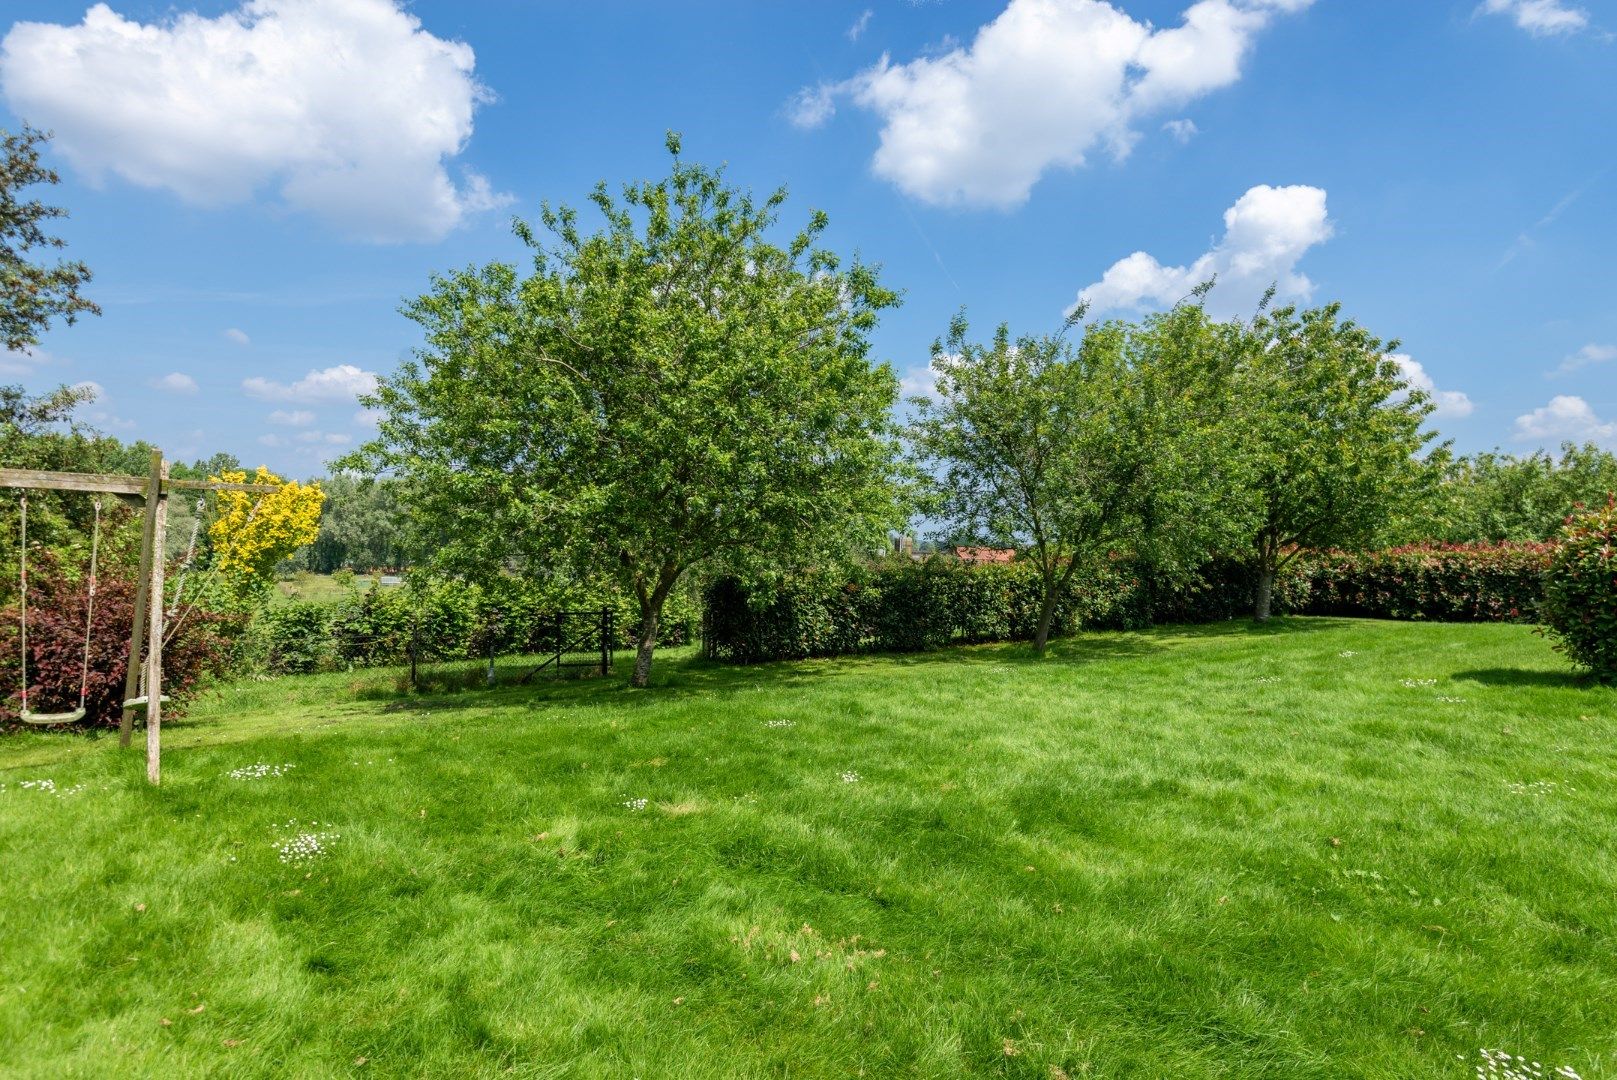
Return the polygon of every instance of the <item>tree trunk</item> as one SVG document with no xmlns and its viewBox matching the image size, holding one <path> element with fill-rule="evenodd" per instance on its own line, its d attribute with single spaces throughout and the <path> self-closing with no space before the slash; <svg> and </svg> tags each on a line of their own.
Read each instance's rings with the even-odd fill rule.
<svg viewBox="0 0 1617 1080">
<path fill-rule="evenodd" d="M 660 612 L 648 612 L 643 609 L 641 624 L 638 637 L 636 657 L 630 682 L 633 687 L 642 688 L 648 686 L 657 635 Z"/>
<path fill-rule="evenodd" d="M 640 606 L 641 619 L 637 643 L 636 657 L 630 685 L 637 688 L 648 686 L 661 613 L 667 598 L 682 573 L 682 568 L 670 562 L 665 562 L 660 570 L 655 587 L 648 594 L 643 580 L 635 584 Z"/>
<path fill-rule="evenodd" d="M 1036 653 L 1042 655 L 1045 651 L 1047 646 L 1057 598 L 1057 589 L 1054 585 L 1046 584 L 1044 597 L 1042 601 L 1039 619 L 1036 629 L 1034 643 Z"/>
<path fill-rule="evenodd" d="M 1256 586 L 1254 617 L 1257 621 L 1264 621 L 1271 617 L 1273 588 L 1275 577 L 1275 569 L 1266 557 L 1260 564 Z"/>
</svg>

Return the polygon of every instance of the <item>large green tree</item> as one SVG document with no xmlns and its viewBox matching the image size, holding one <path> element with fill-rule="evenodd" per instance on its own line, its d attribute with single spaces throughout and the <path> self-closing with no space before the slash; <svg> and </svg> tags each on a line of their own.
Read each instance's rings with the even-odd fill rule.
<svg viewBox="0 0 1617 1080">
<path fill-rule="evenodd" d="M 57 316 L 70 324 L 82 313 L 99 314 L 99 308 L 79 291 L 91 279 L 91 272 L 82 262 L 61 260 L 49 263 L 38 260 L 41 253 L 66 246 L 63 240 L 45 231 L 48 220 L 66 217 L 66 209 L 23 196 L 24 189 L 40 184 L 58 184 L 59 176 L 40 162 L 40 146 L 49 138 L 44 133 L 26 127 L 16 134 L 0 128 L 0 350 L 21 350 L 37 344 L 39 335 Z"/>
<path fill-rule="evenodd" d="M 1088 328 L 1077 341 L 1068 336 L 1082 318 L 1079 312 L 1059 334 L 1016 338 L 1002 325 L 988 345 L 974 344 L 963 316 L 953 321 L 948 337 L 933 345 L 936 398 L 917 398 L 909 439 L 936 493 L 934 512 L 954 529 L 987 541 L 1017 546 L 1039 569 L 1042 596 L 1033 645 L 1044 651 L 1057 605 L 1074 576 L 1116 557 L 1141 558 L 1168 576 L 1186 570 L 1227 536 L 1230 525 L 1220 493 L 1227 481 L 1220 441 L 1228 398 L 1228 329 L 1209 322 L 1198 303 L 1188 303 L 1138 324 L 1111 322 Z"/>
<path fill-rule="evenodd" d="M 648 683 L 662 605 L 683 576 L 697 568 L 776 566 L 876 542 L 894 520 L 892 476 L 898 445 L 889 414 L 898 390 L 891 368 L 870 362 L 868 337 L 881 311 L 899 301 L 868 264 L 845 261 L 819 244 L 828 221 L 820 212 L 781 245 L 772 240 L 785 190 L 758 201 L 716 171 L 681 160 L 678 137 L 669 136 L 672 170 L 664 179 L 626 186 L 616 199 L 600 184 L 590 197 L 605 226 L 586 233 L 575 210 L 544 208 L 540 231 L 519 221 L 516 234 L 534 251 L 531 274 L 498 262 L 437 277 L 431 290 L 404 309 L 425 331 L 425 345 L 368 403 L 382 411 L 378 436 L 353 461 L 393 476 L 439 567 L 463 573 L 568 571 L 597 580 L 610 573 L 639 601 L 640 621 L 633 683 Z"/>
<path fill-rule="evenodd" d="M 1240 328 L 1240 406 L 1229 438 L 1246 480 L 1243 503 L 1250 520 L 1249 543 L 1258 578 L 1253 615 L 1261 621 L 1271 614 L 1273 582 L 1278 571 L 1303 549 L 1360 546 L 1374 541 L 1405 508 L 1417 503 L 1432 475 L 1417 457 L 1434 435 L 1422 427 L 1433 406 L 1428 396 L 1402 379 L 1397 363 L 1388 356 L 1399 343 L 1377 339 L 1362 326 L 1342 318 L 1339 303 L 1302 311 L 1290 306 L 1264 312 Z"/>
</svg>

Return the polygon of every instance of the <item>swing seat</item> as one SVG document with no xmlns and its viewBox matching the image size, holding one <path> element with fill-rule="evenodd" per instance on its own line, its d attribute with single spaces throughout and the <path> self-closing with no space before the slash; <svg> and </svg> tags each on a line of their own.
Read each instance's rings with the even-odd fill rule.
<svg viewBox="0 0 1617 1080">
<path fill-rule="evenodd" d="M 146 709 L 150 703 L 147 695 L 142 695 L 137 697 L 124 700 L 122 707 L 126 709 Z M 166 705 L 170 700 L 169 695 L 159 695 L 159 702 Z"/>
<path fill-rule="evenodd" d="M 83 707 L 71 711 L 59 713 L 38 713 L 24 710 L 19 713 L 19 717 L 23 723 L 38 725 L 52 725 L 73 723 L 84 719 L 87 714 Z"/>
</svg>

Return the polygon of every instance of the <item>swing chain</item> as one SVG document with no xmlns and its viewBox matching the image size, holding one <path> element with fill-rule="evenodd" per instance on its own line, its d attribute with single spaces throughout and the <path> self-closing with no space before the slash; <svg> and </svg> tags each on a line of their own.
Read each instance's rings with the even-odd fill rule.
<svg viewBox="0 0 1617 1080">
<path fill-rule="evenodd" d="M 175 593 L 167 613 L 168 619 L 173 619 L 180 607 L 187 575 L 189 574 L 194 558 L 202 517 L 206 507 L 205 499 L 200 497 L 196 501 L 193 523 L 186 554 L 177 579 Z"/>
</svg>

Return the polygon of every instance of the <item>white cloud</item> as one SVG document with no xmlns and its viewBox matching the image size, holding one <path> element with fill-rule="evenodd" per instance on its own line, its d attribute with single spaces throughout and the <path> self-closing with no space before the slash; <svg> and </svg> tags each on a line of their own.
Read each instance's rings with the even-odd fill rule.
<svg viewBox="0 0 1617 1080">
<path fill-rule="evenodd" d="M 55 132 L 54 147 L 94 181 L 110 173 L 141 186 L 170 190 L 188 202 L 213 206 L 246 201 L 262 189 L 275 188 L 288 206 L 315 214 L 351 236 L 378 241 L 440 239 L 470 214 L 500 202 L 482 178 L 468 173 L 458 187 L 445 165 L 461 152 L 472 133 L 474 108 L 490 96 L 475 78 L 471 46 L 435 37 L 394 0 L 248 0 L 240 7 L 211 18 L 190 12 L 149 24 L 127 19 L 99 2 L 74 26 L 19 21 L 0 43 L 0 88 L 13 112 Z"/>
<path fill-rule="evenodd" d="M 1389 358 L 1397 364 L 1405 381 L 1415 388 L 1424 391 L 1435 405 L 1433 417 L 1459 419 L 1471 415 L 1476 406 L 1465 392 L 1439 390 L 1434 381 L 1421 364 L 1406 354 L 1389 354 Z"/>
<path fill-rule="evenodd" d="M 1535 36 L 1548 36 L 1578 32 L 1587 28 L 1590 20 L 1586 10 L 1569 6 L 1560 0 L 1484 0 L 1480 10 L 1486 13 L 1506 15 L 1512 18 L 1517 26 Z"/>
<path fill-rule="evenodd" d="M 846 35 L 849 41 L 857 42 L 864 33 L 874 16 L 874 10 L 866 8 L 848 29 Z"/>
<path fill-rule="evenodd" d="M 39 368 L 65 363 L 61 359 L 37 347 L 32 347 L 17 351 L 5 350 L 0 352 L 0 377 L 21 377 L 33 375 Z"/>
<path fill-rule="evenodd" d="M 363 370 L 351 364 L 342 364 L 325 369 L 313 371 L 290 385 L 278 383 L 261 377 L 251 377 L 243 381 L 243 388 L 251 396 L 262 400 L 303 404 L 346 403 L 375 390 L 378 378 L 375 373 Z"/>
<path fill-rule="evenodd" d="M 245 332 L 237 328 L 229 328 L 223 331 L 223 336 L 228 340 L 239 345 L 245 346 L 250 344 L 250 338 Z"/>
<path fill-rule="evenodd" d="M 299 432 L 295 438 L 299 443 L 308 444 L 317 444 L 331 446 L 338 446 L 345 445 L 351 442 L 351 436 L 343 433 L 329 433 L 314 431 Z"/>
<path fill-rule="evenodd" d="M 353 414 L 353 422 L 356 426 L 365 427 L 377 427 L 384 415 L 383 410 L 371 409 L 361 409 Z"/>
<path fill-rule="evenodd" d="M 103 430 L 130 431 L 137 426 L 134 421 L 121 417 L 112 411 L 110 398 L 102 385 L 92 380 L 84 380 L 73 384 L 75 389 L 90 391 L 90 398 L 79 406 L 79 415 L 92 426 Z"/>
<path fill-rule="evenodd" d="M 1313 0 L 1198 0 L 1185 10 L 1181 26 L 1159 29 L 1135 20 L 1103 0 L 1011 0 L 999 17 L 979 29 L 972 43 L 896 65 L 887 57 L 850 79 L 800 91 L 788 111 L 797 125 L 811 128 L 831 118 L 836 98 L 846 98 L 877 114 L 884 122 L 873 170 L 905 192 L 930 203 L 1009 207 L 1023 202 L 1046 169 L 1080 167 L 1097 147 L 1124 157 L 1137 137 L 1133 123 L 1235 83 L 1256 35 L 1276 13 L 1299 11 Z"/>
<path fill-rule="evenodd" d="M 1568 395 L 1557 395 L 1546 405 L 1516 419 L 1514 433 L 1517 440 L 1528 441 L 1569 440 L 1574 441 L 1605 441 L 1617 439 L 1617 422 L 1602 422 L 1584 398 Z"/>
<path fill-rule="evenodd" d="M 1221 315 L 1249 314 L 1271 282 L 1277 285 L 1280 296 L 1306 299 L 1313 292 L 1313 283 L 1295 267 L 1309 249 L 1330 238 L 1333 230 L 1327 216 L 1325 190 L 1305 185 L 1278 187 L 1260 185 L 1249 189 L 1224 215 L 1225 235 L 1213 248 L 1185 266 L 1165 266 L 1141 250 L 1113 264 L 1099 281 L 1080 290 L 1077 300 L 1088 303 L 1092 313 L 1144 307 L 1168 307 L 1188 295 L 1194 287 L 1216 276 L 1218 282 L 1208 299 L 1208 311 Z"/>
<path fill-rule="evenodd" d="M 313 423 L 316 415 L 310 410 L 274 410 L 269 415 L 268 419 L 270 423 L 288 426 L 302 427 Z"/>
<path fill-rule="evenodd" d="M 1593 365 L 1611 362 L 1617 359 L 1617 346 L 1590 343 L 1565 358 L 1556 370 L 1550 373 L 1551 377 L 1568 374 Z"/>
<path fill-rule="evenodd" d="M 1175 119 L 1165 122 L 1162 129 L 1182 145 L 1188 143 L 1199 131 L 1198 126 L 1190 119 Z"/>
<path fill-rule="evenodd" d="M 835 96 L 832 88 L 827 85 L 801 89 L 786 105 L 787 118 L 794 126 L 804 129 L 818 128 L 835 113 Z"/>
<path fill-rule="evenodd" d="M 193 395 L 199 393 L 199 386 L 194 378 L 186 374 L 178 372 L 173 372 L 149 382 L 152 387 L 169 393 L 188 395 Z"/>
</svg>

